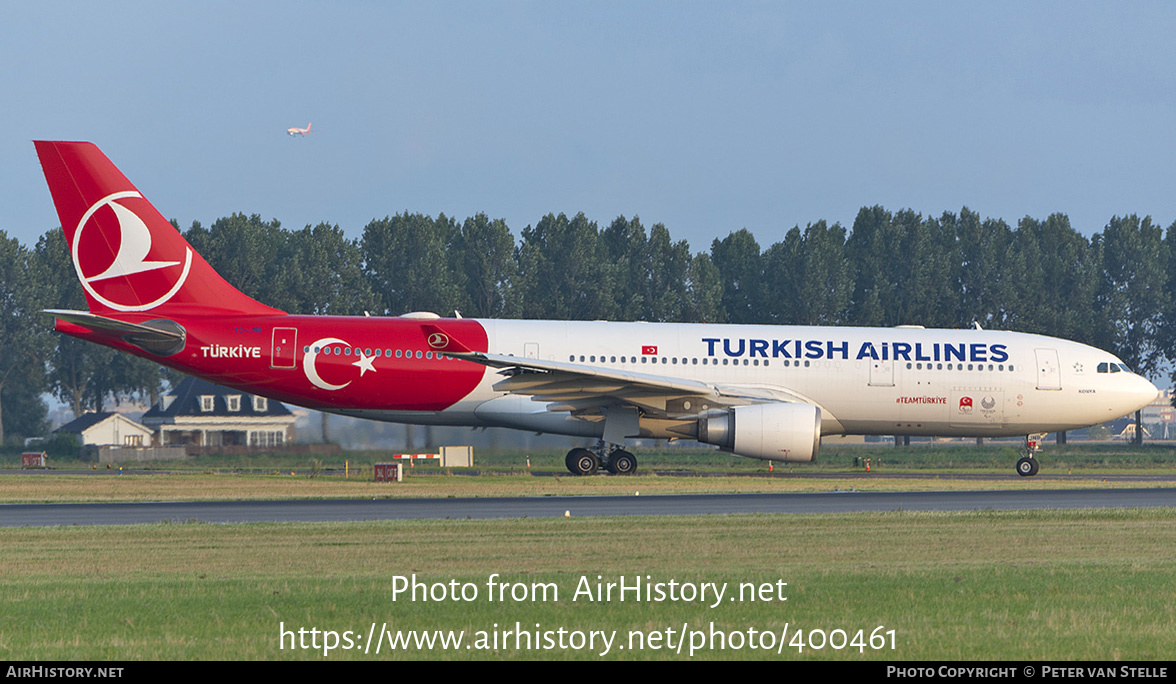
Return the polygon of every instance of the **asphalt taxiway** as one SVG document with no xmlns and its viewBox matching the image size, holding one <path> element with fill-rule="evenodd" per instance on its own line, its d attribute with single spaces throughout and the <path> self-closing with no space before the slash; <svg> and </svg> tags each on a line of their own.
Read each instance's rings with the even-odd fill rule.
<svg viewBox="0 0 1176 684">
<path fill-rule="evenodd" d="M 0 504 L 0 526 L 116 525 L 167 522 L 238 523 L 259 522 L 320 522 L 429 519 L 468 519 L 669 515 L 782 514 L 906 511 L 944 511 L 1176 507 L 1176 488 L 917 492 L 864 492 L 671 495 L 484 498 L 243 501 L 118 503 Z"/>
</svg>

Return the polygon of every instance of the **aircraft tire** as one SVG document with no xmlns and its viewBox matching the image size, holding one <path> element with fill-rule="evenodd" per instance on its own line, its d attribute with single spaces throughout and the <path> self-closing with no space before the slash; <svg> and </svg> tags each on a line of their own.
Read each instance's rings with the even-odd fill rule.
<svg viewBox="0 0 1176 684">
<path fill-rule="evenodd" d="M 630 475 L 636 472 L 637 466 L 637 461 L 634 455 L 624 450 L 616 450 L 610 456 L 608 467 L 609 472 L 615 475 Z"/>
<path fill-rule="evenodd" d="M 565 463 L 569 471 L 575 475 L 586 476 L 595 474 L 599 470 L 600 464 L 600 459 L 595 453 L 583 448 L 577 448 L 570 451 L 565 458 Z"/>
<path fill-rule="evenodd" d="M 1036 475 L 1039 469 L 1039 465 L 1035 459 L 1026 457 L 1022 457 L 1017 463 L 1016 468 L 1018 475 L 1025 477 L 1030 477 Z"/>
</svg>

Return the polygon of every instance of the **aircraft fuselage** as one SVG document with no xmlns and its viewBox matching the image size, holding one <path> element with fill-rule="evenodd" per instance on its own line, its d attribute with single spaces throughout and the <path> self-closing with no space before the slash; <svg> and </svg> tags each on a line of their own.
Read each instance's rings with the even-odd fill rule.
<svg viewBox="0 0 1176 684">
<path fill-rule="evenodd" d="M 1155 387 L 1134 373 L 1122 372 L 1119 359 L 1094 347 L 1050 337 L 1003 331 L 604 322 L 344 317 L 290 315 L 232 318 L 193 317 L 178 320 L 187 332 L 185 348 L 163 359 L 124 343 L 125 350 L 214 381 L 314 409 L 395 422 L 506 427 L 597 437 L 602 425 L 551 414 L 542 403 L 492 388 L 502 377 L 493 369 L 431 349 L 424 324 L 438 325 L 476 351 L 692 380 L 820 406 L 822 433 L 957 436 L 1006 436 L 1074 429 L 1119 418 L 1152 400 Z M 642 436 L 673 437 L 670 420 L 642 424 Z M 60 330 L 86 338 L 92 333 L 63 321 Z"/>
</svg>

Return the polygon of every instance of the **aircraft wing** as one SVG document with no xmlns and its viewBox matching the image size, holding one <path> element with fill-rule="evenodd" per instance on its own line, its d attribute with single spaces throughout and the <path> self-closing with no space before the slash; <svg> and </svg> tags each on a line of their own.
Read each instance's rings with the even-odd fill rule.
<svg viewBox="0 0 1176 684">
<path fill-rule="evenodd" d="M 780 388 L 720 385 L 695 380 L 663 376 L 655 374 L 581 364 L 468 351 L 461 352 L 447 351 L 449 355 L 502 370 L 503 378 L 492 387 L 498 391 L 531 396 L 533 401 L 547 402 L 549 411 L 565 411 L 582 414 L 597 413 L 609 406 L 635 406 L 647 417 L 673 420 L 694 418 L 700 412 L 708 409 L 777 401 L 812 401 Z"/>
</svg>

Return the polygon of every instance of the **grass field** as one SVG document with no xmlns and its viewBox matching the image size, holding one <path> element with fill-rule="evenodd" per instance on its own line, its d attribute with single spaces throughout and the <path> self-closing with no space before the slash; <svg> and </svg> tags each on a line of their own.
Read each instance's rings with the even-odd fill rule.
<svg viewBox="0 0 1176 684">
<path fill-rule="evenodd" d="M 166 473 L 146 475 L 120 475 L 116 474 L 39 476 L 0 474 L 0 503 L 295 499 L 546 496 L 791 492 L 886 491 L 1025 490 L 1156 487 L 1156 481 L 1116 479 L 1112 482 L 1097 476 L 1078 479 L 1020 478 L 1010 472 L 990 481 L 947 475 L 933 478 L 907 477 L 880 477 L 864 473 L 817 478 L 795 477 L 670 477 L 653 475 L 578 478 L 573 476 L 487 475 L 477 477 L 436 473 L 429 475 L 411 474 L 401 483 L 374 483 L 369 475 L 346 479 L 340 475 L 309 477 L 305 475 L 248 475 L 228 473 Z"/>
<path fill-rule="evenodd" d="M 0 529 L 0 571 L 6 579 L 0 602 L 0 653 L 13 660 L 162 659 L 613 658 L 686 658 L 688 651 L 630 647 L 629 632 L 666 634 L 666 628 L 742 634 L 742 649 L 700 643 L 695 658 L 1164 660 L 1176 651 L 1176 527 L 1172 510 L 1137 511 L 1000 512 L 473 521 L 419 521 L 396 523 L 217 525 L 193 524 L 126 527 Z M 329 630 L 366 635 L 372 624 L 392 630 L 464 630 L 467 645 L 479 630 L 512 629 L 517 621 L 529 631 L 617 630 L 613 647 L 541 650 L 518 648 L 510 637 L 496 649 L 400 648 L 393 655 L 337 650 L 302 650 L 292 650 L 296 630 Z M 725 583 L 733 593 L 740 583 L 786 583 L 786 601 L 665 601 L 571 601 L 579 579 L 614 581 L 621 575 L 661 581 Z M 748 643 L 764 643 L 764 630 L 795 643 L 798 628 L 806 641 L 845 630 L 849 641 L 861 629 L 866 641 L 879 626 L 894 631 L 894 649 L 845 648 L 753 650 Z M 421 583 L 471 583 L 479 595 L 473 601 L 415 601 L 393 595 L 394 577 L 415 574 Z M 494 572 L 509 584 L 555 583 L 560 600 L 488 602 L 486 582 Z M 292 633 L 281 649 L 279 625 Z M 753 628 L 760 642 L 745 640 Z"/>
<path fill-rule="evenodd" d="M 484 659 L 488 658 L 631 659 L 690 657 L 731 659 L 950 660 L 1163 660 L 1176 651 L 1176 510 L 1063 511 L 623 518 L 228 525 L 181 524 L 122 527 L 1 528 L 0 654 L 12 660 L 107 659 Z M 735 477 L 534 477 L 518 466 L 519 454 L 484 454 L 479 466 L 492 476 L 448 475 L 434 467 L 415 468 L 403 484 L 373 484 L 369 470 L 349 480 L 334 472 L 335 464 L 262 456 L 249 463 L 156 464 L 148 474 L 0 475 L 0 501 L 115 501 L 413 496 L 515 496 L 711 492 L 1106 487 L 1101 475 L 1118 474 L 1112 486 L 1158 486 L 1145 476 L 1176 471 L 1176 456 L 1167 448 L 1135 450 L 1117 447 L 1057 449 L 1042 473 L 1071 471 L 1086 477 L 1023 479 L 1012 474 L 1013 448 L 932 447 L 828 450 L 820 464 L 794 467 L 822 477 L 766 476 L 764 464 L 713 453 L 643 453 L 641 463 L 704 474 L 727 471 Z M 614 582 L 624 579 L 726 586 L 723 601 L 572 601 L 579 583 Z M 362 647 L 372 629 L 460 631 L 462 647 L 408 647 L 365 653 Z M 473 601 L 421 601 L 395 595 L 395 578 L 415 575 L 422 584 L 467 585 L 478 594 Z M 486 581 L 494 574 L 512 586 L 553 585 L 547 601 L 488 601 Z M 778 587 L 784 581 L 786 601 L 728 600 L 741 585 Z M 532 454 L 533 468 L 555 474 L 562 466 L 561 454 Z M 325 630 L 362 648 L 324 652 Z M 601 640 L 577 646 L 572 634 L 616 633 L 607 648 Z M 870 474 L 852 466 L 854 456 L 884 459 Z M 517 623 L 533 635 L 531 648 L 511 633 Z M 351 463 L 363 468 L 383 458 L 369 453 Z M 675 647 L 684 626 L 688 636 L 681 654 Z M 543 638 L 570 642 L 547 650 Z M 968 472 L 999 476 L 980 480 L 964 478 Z M 295 650 L 297 638 L 318 647 Z"/>
<path fill-rule="evenodd" d="M 103 467 L 84 475 L 0 474 L 0 503 L 32 502 L 431 497 L 541 496 L 780 492 L 961 490 L 1089 488 L 1109 486 L 1105 476 L 1115 476 L 1114 487 L 1157 487 L 1147 476 L 1176 474 L 1176 449 L 1158 446 L 1135 449 L 1118 444 L 1049 449 L 1042 458 L 1042 474 L 1035 478 L 1019 478 L 1012 472 L 1017 453 L 1013 446 L 941 447 L 926 445 L 903 449 L 888 447 L 844 447 L 825 450 L 817 464 L 779 464 L 770 474 L 765 463 L 708 450 L 669 449 L 638 451 L 642 474 L 630 477 L 573 477 L 564 470 L 561 452 L 531 453 L 531 469 L 526 468 L 526 453 L 488 450 L 477 455 L 477 477 L 458 469 L 444 470 L 427 462 L 409 470 L 405 482 L 393 485 L 372 482 L 371 464 L 388 460 L 387 453 L 358 452 L 323 461 L 303 456 L 202 457 L 193 461 L 134 464 L 134 475 Z M 53 461 L 53 467 L 89 470 L 93 464 Z M 658 471 L 673 471 L 695 477 L 657 475 Z M 868 456 L 872 462 L 870 473 L 860 465 Z M 976 474 L 991 476 L 982 480 L 967 476 Z M 1078 478 L 1051 476 L 1075 474 Z M 346 462 L 351 477 L 344 476 Z"/>
<path fill-rule="evenodd" d="M 854 472 L 863 470 L 853 462 L 870 458 L 874 468 L 889 470 L 967 470 L 1013 472 L 1013 465 L 1019 456 L 1016 441 L 998 441 L 980 447 L 964 442 L 945 444 L 923 442 L 902 449 L 886 445 L 822 446 L 816 463 L 794 464 L 776 464 L 775 470 Z M 349 461 L 352 467 L 370 470 L 372 463 L 387 462 L 394 451 L 373 451 L 341 452 L 338 456 L 289 455 L 262 453 L 246 455 L 205 455 L 189 460 L 124 465 L 128 467 L 170 471 L 189 471 L 224 470 L 256 473 L 327 471 L 342 470 Z M 1065 471 L 1072 468 L 1140 470 L 1155 469 L 1176 472 L 1176 445 L 1165 443 L 1149 444 L 1139 449 L 1123 443 L 1087 443 L 1058 446 L 1048 441 L 1039 457 L 1044 473 Z M 710 448 L 661 448 L 634 448 L 641 471 L 684 470 L 694 472 L 767 473 L 768 462 L 739 457 Z M 563 474 L 565 450 L 477 449 L 474 462 L 478 470 L 502 474 L 520 474 L 531 471 Z M 90 463 L 51 455 L 51 467 L 64 469 L 95 467 Z M 20 468 L 19 449 L 0 453 L 0 469 Z"/>
</svg>

